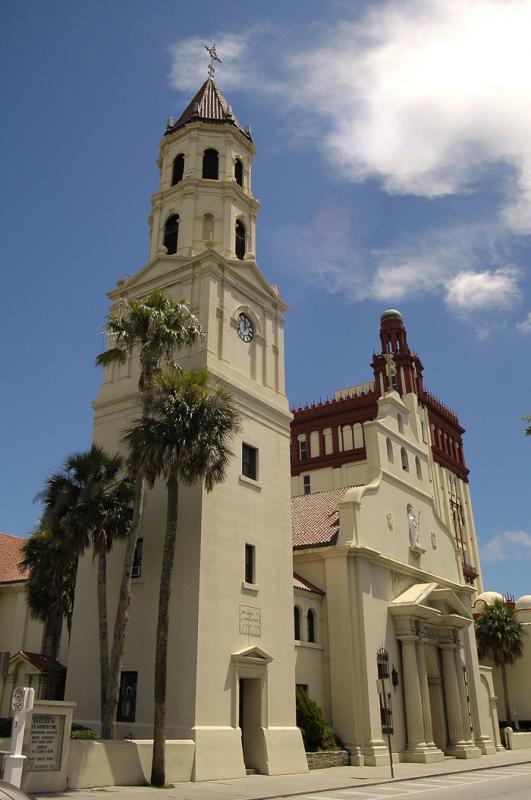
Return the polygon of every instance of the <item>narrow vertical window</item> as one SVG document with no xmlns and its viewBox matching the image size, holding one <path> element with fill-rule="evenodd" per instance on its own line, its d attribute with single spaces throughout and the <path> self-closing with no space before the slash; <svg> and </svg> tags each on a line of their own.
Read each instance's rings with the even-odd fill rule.
<svg viewBox="0 0 531 800">
<path fill-rule="evenodd" d="M 234 172 L 234 177 L 236 182 L 239 186 L 243 187 L 243 165 L 241 160 L 238 157 L 235 161 Z"/>
<path fill-rule="evenodd" d="M 303 478 L 303 486 L 304 494 L 307 495 L 311 493 L 311 479 L 310 475 L 304 475 Z"/>
<path fill-rule="evenodd" d="M 312 609 L 310 609 L 307 614 L 307 642 L 316 642 L 315 633 L 315 617 L 314 613 Z"/>
<path fill-rule="evenodd" d="M 397 423 L 399 432 L 402 433 L 404 432 L 404 428 L 403 419 L 401 414 L 397 414 Z"/>
<path fill-rule="evenodd" d="M 164 245 L 167 249 L 167 254 L 176 254 L 178 243 L 179 221 L 179 215 L 175 214 L 167 218 L 164 229 Z"/>
<path fill-rule="evenodd" d="M 301 613 L 299 607 L 295 605 L 294 610 L 294 637 L 296 641 L 300 641 L 301 637 Z"/>
<path fill-rule="evenodd" d="M 131 574 L 132 578 L 137 578 L 141 577 L 142 571 L 143 540 L 142 538 L 138 538 L 136 543 Z"/>
<path fill-rule="evenodd" d="M 214 149 L 210 148 L 205 150 L 203 155 L 202 178 L 207 179 L 212 179 L 217 180 L 219 172 L 219 159 L 218 152 Z"/>
<path fill-rule="evenodd" d="M 299 459 L 302 460 L 306 460 L 307 458 L 307 444 L 306 439 L 303 439 L 299 440 Z"/>
<path fill-rule="evenodd" d="M 245 582 L 251 584 L 255 584 L 255 546 L 250 544 L 245 544 Z"/>
<path fill-rule="evenodd" d="M 178 183 L 183 179 L 184 167 L 184 155 L 181 153 L 175 157 L 173 162 L 172 175 L 172 186 Z"/>
<path fill-rule="evenodd" d="M 401 447 L 401 461 L 402 469 L 405 471 L 409 471 L 409 466 L 408 457 L 405 449 Z"/>
<path fill-rule="evenodd" d="M 420 460 L 418 456 L 415 457 L 415 462 L 417 478 L 422 481 L 422 473 L 421 464 Z"/>
<path fill-rule="evenodd" d="M 257 449 L 247 444 L 243 443 L 242 446 L 242 473 L 244 476 L 253 480 L 257 480 Z"/>
<path fill-rule="evenodd" d="M 391 463 L 395 462 L 394 461 L 393 448 L 392 443 L 389 437 L 387 437 L 386 440 L 387 453 L 388 461 Z"/>
<path fill-rule="evenodd" d="M 235 228 L 235 252 L 238 259 L 243 260 L 245 255 L 246 247 L 246 234 L 245 227 L 241 221 L 237 220 Z"/>
<path fill-rule="evenodd" d="M 120 722 L 135 722 L 137 688 L 138 672 L 126 671 L 128 672 L 121 672 L 117 719 Z"/>
</svg>

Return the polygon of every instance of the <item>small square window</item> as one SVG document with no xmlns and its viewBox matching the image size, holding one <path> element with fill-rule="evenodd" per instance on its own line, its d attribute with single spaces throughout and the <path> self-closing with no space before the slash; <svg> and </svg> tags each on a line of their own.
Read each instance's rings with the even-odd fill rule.
<svg viewBox="0 0 531 800">
<path fill-rule="evenodd" d="M 245 544 L 245 583 L 252 584 L 256 583 L 255 578 L 255 546 L 250 544 Z"/>
<path fill-rule="evenodd" d="M 311 479 L 310 475 L 304 475 L 303 478 L 303 484 L 304 494 L 307 495 L 311 493 Z"/>
<path fill-rule="evenodd" d="M 126 671 L 121 673 L 120 688 L 117 715 L 117 721 L 122 722 L 135 722 L 138 672 L 134 671 Z"/>
<path fill-rule="evenodd" d="M 258 450 L 250 445 L 243 443 L 242 446 L 242 473 L 244 476 L 253 480 L 257 480 L 257 472 Z"/>
<path fill-rule="evenodd" d="M 139 538 L 136 543 L 131 574 L 132 578 L 137 578 L 141 577 L 142 571 L 143 540 L 142 538 Z"/>
</svg>

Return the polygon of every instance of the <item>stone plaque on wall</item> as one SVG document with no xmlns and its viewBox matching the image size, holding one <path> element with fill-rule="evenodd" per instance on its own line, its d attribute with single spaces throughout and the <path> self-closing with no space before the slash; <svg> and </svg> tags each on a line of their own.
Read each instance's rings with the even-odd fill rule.
<svg viewBox="0 0 531 800">
<path fill-rule="evenodd" d="M 26 770 L 31 771 L 57 771 L 61 769 L 61 757 L 64 731 L 65 715 L 34 713 L 32 719 L 29 747 Z"/>
<path fill-rule="evenodd" d="M 261 637 L 261 609 L 259 608 L 242 605 L 239 608 L 239 630 L 240 634 L 246 634 L 252 636 Z"/>
</svg>

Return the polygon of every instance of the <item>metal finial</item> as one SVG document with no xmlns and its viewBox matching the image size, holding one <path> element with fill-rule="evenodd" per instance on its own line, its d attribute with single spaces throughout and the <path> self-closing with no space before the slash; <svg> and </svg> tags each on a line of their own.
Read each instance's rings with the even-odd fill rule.
<svg viewBox="0 0 531 800">
<path fill-rule="evenodd" d="M 215 71 L 214 62 L 222 63 L 220 58 L 217 55 L 215 43 L 213 43 L 212 46 L 204 45 L 205 48 L 209 54 L 211 59 L 210 63 L 208 67 L 208 75 L 210 79 L 212 79 Z"/>
</svg>

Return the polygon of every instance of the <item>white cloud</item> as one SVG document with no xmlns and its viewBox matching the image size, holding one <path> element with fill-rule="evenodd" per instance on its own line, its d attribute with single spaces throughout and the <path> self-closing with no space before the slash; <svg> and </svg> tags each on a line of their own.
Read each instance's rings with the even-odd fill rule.
<svg viewBox="0 0 531 800">
<path fill-rule="evenodd" d="M 425 292 L 442 296 L 450 310 L 471 321 L 480 336 L 491 330 L 484 313 L 508 312 L 520 301 L 520 269 L 508 264 L 507 246 L 514 234 L 531 233 L 531 46 L 531 0 L 380 0 L 348 17 L 348 4 L 342 19 L 306 29 L 304 35 L 262 24 L 241 33 L 218 33 L 214 37 L 223 62 L 216 74 L 223 88 L 259 92 L 261 101 L 273 101 L 283 112 L 283 124 L 292 125 L 292 142 L 306 136 L 343 179 L 357 182 L 376 177 L 386 192 L 431 198 L 452 194 L 470 195 L 482 189 L 485 176 L 496 192 L 483 207 L 483 220 L 470 223 L 446 221 L 441 229 L 431 229 L 418 236 L 402 235 L 386 249 L 368 253 L 346 223 L 339 232 L 330 230 L 333 213 L 324 227 L 319 222 L 326 208 L 302 231 L 289 230 L 289 250 L 300 261 L 303 272 L 320 281 L 328 290 L 345 292 L 352 300 L 373 299 L 390 303 Z M 199 37 L 178 42 L 172 49 L 171 84 L 179 90 L 194 91 L 205 76 L 208 57 Z M 523 333 L 531 324 L 528 319 L 518 325 Z M 284 245 L 288 230 L 278 234 Z"/>
<path fill-rule="evenodd" d="M 290 100 L 302 115 L 314 114 L 327 121 L 322 140 L 323 151 L 345 177 L 358 181 L 374 176 L 379 177 L 388 192 L 430 197 L 473 190 L 475 180 L 492 169 L 494 164 L 501 164 L 515 176 L 506 183 L 505 223 L 517 231 L 531 231 L 531 57 L 528 32 L 531 28 L 531 2 L 527 0 L 396 0 L 373 6 L 363 18 L 336 25 L 326 40 L 309 50 L 302 50 L 290 57 Z"/>
<path fill-rule="evenodd" d="M 514 560 L 531 558 L 531 534 L 518 529 L 518 531 L 506 531 L 493 538 L 488 541 L 481 547 L 482 559 L 488 563 L 492 563 L 504 560 Z"/>
<path fill-rule="evenodd" d="M 510 309 L 521 296 L 517 281 L 520 273 L 516 268 L 509 266 L 492 271 L 468 271 L 460 272 L 447 283 L 446 290 L 446 302 L 453 308 L 462 312 L 468 312 L 491 309 Z"/>
<path fill-rule="evenodd" d="M 526 318 L 520 322 L 516 324 L 517 330 L 524 334 L 531 334 L 531 312 L 529 312 Z"/>
</svg>

